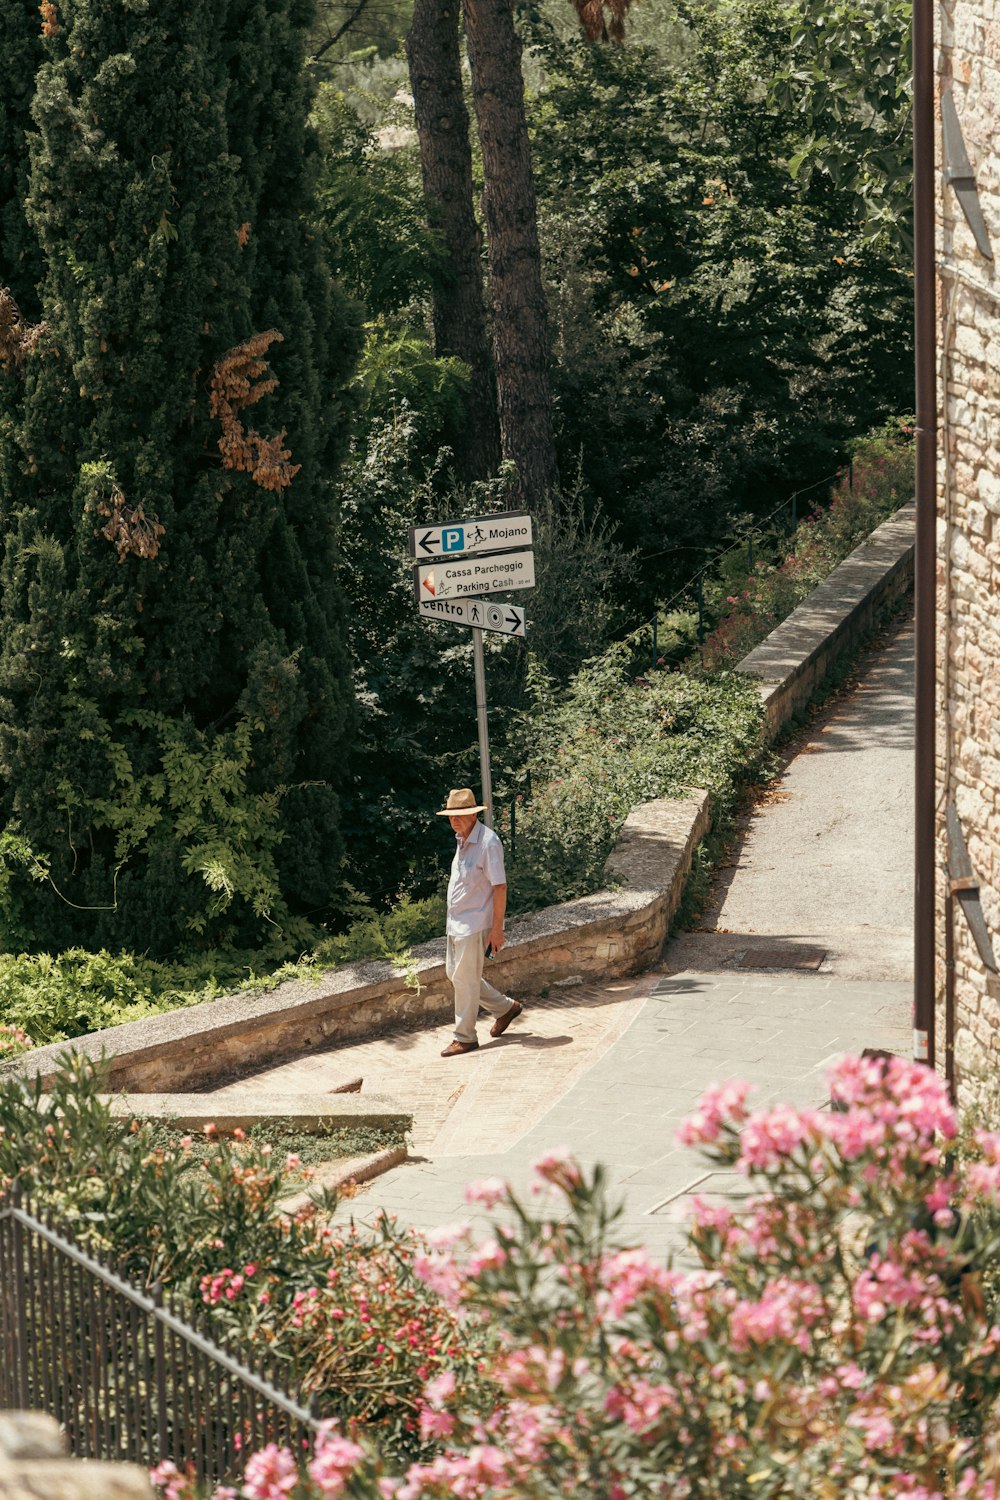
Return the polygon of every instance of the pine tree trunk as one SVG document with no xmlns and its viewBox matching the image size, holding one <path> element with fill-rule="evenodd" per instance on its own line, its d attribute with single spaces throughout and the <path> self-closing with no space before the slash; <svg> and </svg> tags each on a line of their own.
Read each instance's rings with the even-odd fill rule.
<svg viewBox="0 0 1000 1500">
<path fill-rule="evenodd" d="M 460 0 L 415 0 L 412 25 L 406 43 L 421 159 L 423 185 L 431 215 L 443 233 L 451 284 L 435 293 L 432 306 L 437 356 L 457 356 L 467 364 L 472 375 L 466 404 L 467 438 L 457 456 L 460 471 L 468 479 L 487 477 L 496 471 L 500 458 L 495 389 L 482 286 L 481 237 L 474 213 L 469 121 L 463 95 L 459 39 Z"/>
<path fill-rule="evenodd" d="M 523 502 L 533 504 L 559 482 L 552 428 L 547 313 L 542 280 L 534 185 L 521 70 L 521 43 L 513 21 L 513 0 L 464 0 L 467 40 L 485 181 L 483 202 L 487 236 L 494 353 L 502 454 L 517 465 Z"/>
</svg>

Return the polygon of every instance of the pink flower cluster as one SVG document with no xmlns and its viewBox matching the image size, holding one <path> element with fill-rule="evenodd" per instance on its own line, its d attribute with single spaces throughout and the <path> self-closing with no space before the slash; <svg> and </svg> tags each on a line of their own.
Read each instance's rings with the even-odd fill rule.
<svg viewBox="0 0 1000 1500">
<path fill-rule="evenodd" d="M 821 1291 L 814 1283 L 779 1276 L 767 1285 L 758 1299 L 739 1299 L 730 1311 L 729 1329 L 732 1346 L 737 1351 L 745 1350 L 752 1344 L 763 1344 L 779 1341 L 808 1352 L 812 1345 L 812 1329 L 826 1317 L 827 1311 Z"/>
<path fill-rule="evenodd" d="M 714 1145 L 721 1137 L 725 1127 L 733 1128 L 746 1119 L 748 1111 L 746 1102 L 750 1091 L 749 1084 L 736 1080 L 731 1080 L 720 1085 L 714 1085 L 702 1095 L 695 1113 L 684 1122 L 677 1133 L 679 1141 L 685 1145 Z"/>
<path fill-rule="evenodd" d="M 199 1288 L 203 1301 L 213 1307 L 223 1301 L 234 1302 L 245 1287 L 246 1280 L 255 1274 L 257 1268 L 249 1262 L 241 1273 L 227 1267 L 215 1274 L 207 1274 L 201 1278 Z"/>
</svg>

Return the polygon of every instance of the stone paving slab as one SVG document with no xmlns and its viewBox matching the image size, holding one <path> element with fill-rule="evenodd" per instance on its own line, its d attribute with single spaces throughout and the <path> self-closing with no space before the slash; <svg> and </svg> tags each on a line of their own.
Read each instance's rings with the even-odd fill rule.
<svg viewBox="0 0 1000 1500">
<path fill-rule="evenodd" d="M 642 993 L 631 979 L 553 989 L 527 999 L 524 1013 L 500 1039 L 488 1037 L 489 1017 L 481 1017 L 479 1028 L 480 1051 L 465 1057 L 444 1059 L 439 1054 L 451 1039 L 451 1027 L 406 1031 L 338 1046 L 264 1070 L 239 1084 L 223 1087 L 203 1097 L 220 1110 L 237 1091 L 256 1090 L 287 1094 L 298 1090 L 318 1094 L 347 1075 L 363 1077 L 361 1101 L 373 1090 L 399 1098 L 414 1117 L 409 1149 L 413 1155 L 461 1156 L 508 1147 L 543 1115 L 556 1097 L 584 1075 L 601 1052 L 614 1043 L 642 1004 Z M 651 976 L 644 985 L 648 991 L 657 976 Z"/>
<path fill-rule="evenodd" d="M 494 1135 L 497 1121 L 480 1121 L 478 1153 L 411 1162 L 359 1193 L 349 1206 L 351 1216 L 365 1221 L 383 1209 L 420 1229 L 468 1217 L 481 1221 L 464 1203 L 464 1187 L 473 1177 L 502 1176 L 521 1192 L 530 1187 L 530 1162 L 554 1146 L 568 1146 L 586 1166 L 604 1161 L 613 1193 L 623 1200 L 625 1212 L 618 1231 L 662 1255 L 683 1246 L 683 1220 L 694 1183 L 702 1193 L 729 1196 L 743 1191 L 742 1179 L 725 1178 L 696 1152 L 677 1147 L 674 1132 L 707 1086 L 730 1077 L 743 1077 L 756 1086 L 755 1100 L 821 1107 L 829 1098 L 824 1074 L 837 1057 L 872 1045 L 905 1052 L 910 1040 L 911 986 L 900 982 L 858 984 L 812 975 L 771 977 L 692 973 L 659 978 L 621 1036 L 517 1141 L 504 1150 L 484 1149 L 484 1129 Z M 773 1039 L 765 1054 L 742 1048 L 743 1027 L 731 1027 L 736 1001 L 759 1020 Z M 683 1015 L 685 1031 L 664 1034 L 662 1021 Z M 783 1004 L 786 1019 L 775 1024 L 775 1009 Z M 817 1028 L 801 1024 L 818 1015 L 824 1018 Z"/>
</svg>

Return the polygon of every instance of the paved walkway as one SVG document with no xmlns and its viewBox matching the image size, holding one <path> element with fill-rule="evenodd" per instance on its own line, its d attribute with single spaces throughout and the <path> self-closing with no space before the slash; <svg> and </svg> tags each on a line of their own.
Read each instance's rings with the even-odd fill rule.
<svg viewBox="0 0 1000 1500">
<path fill-rule="evenodd" d="M 364 1220 L 383 1208 L 420 1228 L 467 1217 L 463 1186 L 474 1177 L 500 1175 L 523 1190 L 530 1176 L 530 1162 L 551 1146 L 568 1145 L 584 1163 L 605 1162 L 614 1191 L 625 1202 L 621 1233 L 657 1252 L 677 1250 L 689 1192 L 730 1196 L 744 1190 L 743 1181 L 709 1171 L 699 1156 L 675 1145 L 674 1130 L 709 1083 L 734 1075 L 756 1084 L 758 1098 L 819 1106 L 826 1100 L 825 1070 L 838 1055 L 870 1045 L 909 1051 L 912 804 L 912 627 L 907 627 L 862 666 L 856 684 L 800 737 L 777 785 L 747 819 L 739 852 L 721 878 L 701 930 L 670 943 L 659 966 L 636 981 L 561 988 L 535 998 L 504 1038 L 491 1042 L 482 1023 L 480 1052 L 456 1060 L 439 1058 L 449 1029 L 414 1032 L 338 1048 L 269 1070 L 261 1077 L 276 1087 L 321 1090 L 360 1073 L 368 1090 L 392 1094 L 416 1112 L 410 1161 L 363 1189 L 341 1209 Z M 814 972 L 745 969 L 747 953 L 779 948 L 778 962 L 793 963 L 809 948 L 821 966 Z"/>
</svg>

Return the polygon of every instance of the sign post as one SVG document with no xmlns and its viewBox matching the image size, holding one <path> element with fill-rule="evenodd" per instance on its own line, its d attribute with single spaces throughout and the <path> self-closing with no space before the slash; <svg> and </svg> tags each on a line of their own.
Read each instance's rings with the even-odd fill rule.
<svg viewBox="0 0 1000 1500">
<path fill-rule="evenodd" d="M 412 570 L 414 594 L 419 613 L 425 617 L 472 628 L 476 707 L 480 762 L 481 800 L 485 806 L 484 821 L 489 828 L 494 826 L 488 716 L 483 641 L 483 630 L 524 637 L 525 633 L 525 610 L 493 601 L 489 595 L 534 587 L 533 527 L 530 515 L 510 513 L 410 529 L 409 552 L 416 561 Z"/>
<path fill-rule="evenodd" d="M 491 771 L 483 644 L 483 631 L 473 626 L 473 650 L 476 702 L 481 776 L 481 797 L 485 806 L 484 823 L 492 829 L 494 825 L 492 798 Z"/>
</svg>

